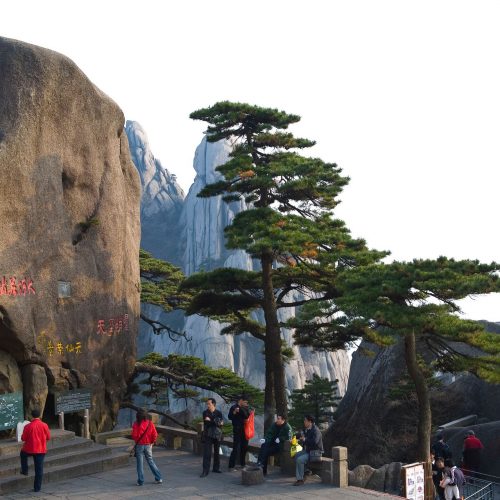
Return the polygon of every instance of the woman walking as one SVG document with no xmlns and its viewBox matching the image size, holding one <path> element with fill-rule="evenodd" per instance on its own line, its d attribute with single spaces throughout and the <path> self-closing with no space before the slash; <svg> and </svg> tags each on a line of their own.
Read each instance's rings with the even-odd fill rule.
<svg viewBox="0 0 500 500">
<path fill-rule="evenodd" d="M 138 479 L 137 480 L 137 485 L 142 486 L 144 482 L 143 462 L 145 458 L 154 476 L 156 484 L 162 484 L 162 476 L 152 457 L 152 447 L 158 435 L 157 431 L 148 414 L 143 411 L 138 411 L 136 417 L 136 422 L 133 423 L 132 430 L 132 438 L 136 444 L 136 462 Z"/>
</svg>

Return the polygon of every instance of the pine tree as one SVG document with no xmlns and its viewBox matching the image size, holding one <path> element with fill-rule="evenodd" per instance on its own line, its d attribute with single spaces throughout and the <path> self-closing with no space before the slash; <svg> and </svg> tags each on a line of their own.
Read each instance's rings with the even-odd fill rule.
<svg viewBox="0 0 500 500">
<path fill-rule="evenodd" d="M 199 358 L 174 354 L 165 357 L 157 353 L 149 353 L 135 364 L 134 377 L 141 374 L 147 374 L 147 378 L 138 383 L 129 384 L 128 397 L 122 403 L 122 407 L 138 409 L 131 401 L 133 394 L 139 392 L 139 384 L 144 384 L 149 387 L 141 392 L 155 405 L 169 406 L 168 392 L 175 398 L 198 400 L 200 395 L 199 389 L 214 392 L 227 402 L 236 399 L 238 395 L 245 393 L 251 397 L 254 405 L 258 407 L 262 405 L 263 396 L 261 392 L 228 369 L 207 367 Z M 181 270 L 168 262 L 155 258 L 147 252 L 141 249 L 139 258 L 141 281 L 141 302 L 158 306 L 166 312 L 185 309 L 189 303 L 191 295 L 179 287 L 185 278 Z M 172 341 L 190 340 L 184 332 L 178 332 L 162 321 L 149 319 L 142 311 L 140 318 L 151 326 L 155 335 L 167 334 Z M 160 414 L 180 425 L 187 426 L 168 414 L 158 410 L 149 410 Z"/>
<path fill-rule="evenodd" d="M 228 161 L 216 169 L 222 176 L 221 180 L 206 186 L 197 196 L 206 197 L 221 195 L 227 203 L 244 199 L 250 208 L 237 214 L 225 231 L 228 249 L 243 249 L 260 263 L 260 270 L 252 272 L 235 269 L 221 269 L 188 277 L 185 286 L 199 292 L 188 309 L 189 313 L 203 314 L 228 322 L 223 333 L 239 334 L 247 331 L 263 341 L 266 367 L 265 422 L 269 426 L 275 410 L 286 415 L 287 405 L 281 335 L 279 309 L 298 307 L 309 301 L 320 301 L 333 296 L 336 291 L 330 285 L 339 269 L 375 261 L 386 254 L 367 250 L 364 240 L 353 239 L 342 221 L 332 218 L 332 211 L 339 202 L 338 196 L 348 181 L 336 164 L 326 163 L 320 159 L 301 156 L 297 151 L 314 145 L 313 141 L 297 138 L 286 131 L 288 126 L 299 121 L 299 116 L 272 109 L 231 102 L 219 102 L 213 106 L 192 113 L 191 118 L 208 122 L 207 141 L 230 140 L 233 148 Z M 263 311 L 264 325 L 255 320 L 254 311 Z"/>
<path fill-rule="evenodd" d="M 289 414 L 289 422 L 293 429 L 302 429 L 304 416 L 311 415 L 315 417 L 316 424 L 328 422 L 333 415 L 333 411 L 337 406 L 341 398 L 338 395 L 338 380 L 331 381 L 325 378 L 321 378 L 317 374 L 313 374 L 313 378 L 306 381 L 304 388 L 292 391 L 290 398 L 291 407 Z"/>
<path fill-rule="evenodd" d="M 389 345 L 399 338 L 404 340 L 406 366 L 415 387 L 419 406 L 418 415 L 418 448 L 415 459 L 428 461 L 432 419 L 430 403 L 428 378 L 418 355 L 419 350 L 428 350 L 435 356 L 434 369 L 452 372 L 467 371 L 490 382 L 500 383 L 500 336 L 485 331 L 484 325 L 478 322 L 460 318 L 457 300 L 473 295 L 500 292 L 499 264 L 482 264 L 477 261 L 467 260 L 459 261 L 442 257 L 435 260 L 415 260 L 411 262 L 394 262 L 390 264 L 374 264 L 344 271 L 335 282 L 340 294 L 334 302 L 305 306 L 296 322 L 296 341 L 302 345 L 311 345 L 320 349 L 336 349 L 353 340 L 359 333 L 353 332 L 349 335 L 338 335 L 337 322 L 342 326 L 354 320 L 365 324 L 364 328 L 358 328 L 364 338 L 379 345 Z M 477 348 L 477 355 L 472 356 L 459 347 L 461 343 Z"/>
</svg>

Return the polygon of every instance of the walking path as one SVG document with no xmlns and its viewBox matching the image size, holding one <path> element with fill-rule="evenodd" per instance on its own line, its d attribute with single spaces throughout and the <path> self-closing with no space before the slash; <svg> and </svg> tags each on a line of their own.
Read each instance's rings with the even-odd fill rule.
<svg viewBox="0 0 500 500">
<path fill-rule="evenodd" d="M 293 487 L 294 478 L 280 475 L 279 470 L 270 471 L 264 484 L 253 486 L 242 486 L 240 472 L 225 472 L 227 468 L 226 461 L 222 460 L 223 474 L 210 474 L 205 478 L 200 478 L 201 468 L 201 458 L 188 452 L 155 447 L 153 453 L 155 461 L 163 475 L 163 484 L 159 485 L 154 484 L 154 478 L 145 462 L 145 485 L 136 487 L 137 477 L 135 467 L 135 459 L 131 458 L 127 467 L 42 486 L 42 492 L 36 493 L 29 491 L 24 491 L 4 496 L 5 500 L 40 498 L 81 500 L 86 499 L 115 500 L 128 499 L 173 499 L 196 500 L 210 499 L 214 500 L 245 499 L 265 499 L 288 500 L 304 499 L 335 500 L 368 500 L 373 499 L 388 500 L 401 498 L 372 491 L 355 488 L 334 488 L 322 484 L 317 477 L 313 477 L 301 487 Z"/>
</svg>

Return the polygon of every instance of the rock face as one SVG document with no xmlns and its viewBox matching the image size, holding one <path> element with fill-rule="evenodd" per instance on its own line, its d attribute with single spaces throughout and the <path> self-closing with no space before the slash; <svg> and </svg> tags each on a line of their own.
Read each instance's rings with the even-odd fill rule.
<svg viewBox="0 0 500 500">
<path fill-rule="evenodd" d="M 176 239 L 172 242 L 172 234 L 179 234 L 178 226 L 184 198 L 184 194 L 177 182 L 174 174 L 170 174 L 152 154 L 145 132 L 137 122 L 127 120 L 125 128 L 129 143 L 130 151 L 133 162 L 137 167 L 141 180 L 142 191 L 141 204 L 141 248 L 155 254 L 157 257 L 181 266 L 178 255 L 182 255 L 182 250 L 179 246 L 180 240 Z M 169 241 L 169 245 L 165 245 L 165 241 Z"/>
<path fill-rule="evenodd" d="M 35 376 L 43 384 L 39 366 L 46 375 L 49 395 L 56 391 L 84 387 L 93 389 L 93 407 L 90 411 L 92 432 L 111 427 L 135 360 L 135 335 L 140 307 L 138 256 L 140 233 L 139 205 L 140 195 L 139 176 L 130 159 L 127 137 L 123 132 L 124 117 L 117 105 L 91 83 L 71 60 L 55 52 L 0 37 L 0 226 L 2 236 L 0 240 L 0 335 L 2 349 L 13 357 L 26 379 L 26 387 L 36 387 L 25 395 L 25 409 L 44 404 L 43 388 L 31 385 Z M 45 418 L 54 418 L 54 409 L 51 402 L 45 408 Z"/>
<path fill-rule="evenodd" d="M 472 429 L 483 444 L 484 448 L 481 453 L 481 462 L 480 473 L 487 474 L 498 477 L 500 474 L 500 462 L 497 457 L 500 457 L 500 420 L 466 427 L 453 427 L 444 431 L 444 436 L 445 440 L 449 445 L 455 461 L 459 462 L 462 455 L 463 443 L 469 429 Z M 494 406 L 493 401 L 491 407 L 498 411 L 499 406 Z"/>
<path fill-rule="evenodd" d="M 345 396 L 338 407 L 335 424 L 328 432 L 324 440 L 326 449 L 336 446 L 346 446 L 349 450 L 350 464 L 354 466 L 367 463 L 374 467 L 395 461 L 407 463 L 415 460 L 412 451 L 416 447 L 417 405 L 416 397 L 410 397 L 404 401 L 397 401 L 389 398 L 389 392 L 406 373 L 402 342 L 388 348 L 380 349 L 372 344 L 362 342 L 358 351 L 353 354 L 348 387 Z M 434 428 L 470 414 L 477 414 L 481 421 L 494 421 L 499 419 L 500 397 L 500 386 L 488 383 L 469 374 L 442 377 L 441 387 L 435 388 L 431 391 L 431 404 Z M 454 458 L 458 460 L 461 455 L 462 432 L 459 445 L 454 453 Z M 495 332 L 496 323 L 488 323 L 487 330 Z M 465 348 L 456 346 L 457 351 Z M 495 474 L 500 474 L 498 467 Z"/>
<path fill-rule="evenodd" d="M 349 486 L 354 486 L 398 495 L 401 490 L 401 462 L 394 462 L 392 463 L 383 465 L 381 468 L 375 469 L 367 465 L 360 465 L 352 471 L 349 471 Z"/>
<path fill-rule="evenodd" d="M 204 186 L 217 180 L 219 175 L 214 169 L 227 160 L 230 148 L 226 142 L 210 143 L 204 139 L 196 150 L 194 161 L 196 177 L 184 201 L 180 218 L 180 225 L 172 224 L 170 232 L 160 247 L 150 249 L 154 255 L 173 254 L 172 261 L 179 264 L 187 275 L 202 270 L 209 270 L 219 267 L 233 267 L 250 270 L 255 269 L 257 264 L 243 251 L 230 251 L 226 249 L 223 230 L 233 219 L 236 213 L 247 208 L 244 201 L 227 204 L 220 197 L 198 198 L 197 195 Z M 179 315 L 167 318 L 157 307 L 143 306 L 143 312 L 151 318 L 169 322 L 179 329 L 185 330 L 193 340 L 174 343 L 166 336 L 154 336 L 147 325 L 142 324 L 138 344 L 138 356 L 153 351 L 166 355 L 173 352 L 197 356 L 210 366 L 230 368 L 255 386 L 264 387 L 264 361 L 261 342 L 247 334 L 236 336 L 220 334 L 221 324 L 199 316 L 184 318 Z M 329 354 L 313 352 L 309 349 L 294 347 L 295 359 L 288 364 L 286 371 L 287 385 L 290 390 L 302 387 L 307 379 L 314 373 L 330 379 L 338 379 L 341 395 L 346 390 L 349 367 L 349 358 L 345 352 Z M 146 184 L 143 192 L 142 207 L 148 206 L 152 201 L 148 199 L 150 191 Z M 178 192 L 177 186 L 166 185 L 158 188 L 159 192 Z M 137 164 L 142 178 L 147 167 L 145 163 Z M 147 238 L 144 233 L 147 229 L 144 223 L 146 213 L 142 210 L 143 240 Z M 292 331 L 285 331 L 284 337 L 291 344 Z M 178 205 L 170 200 L 166 203 L 177 210 Z M 172 176 L 168 173 L 163 178 L 166 183 Z M 130 143 L 134 141 L 127 127 Z M 148 152 L 144 156 L 153 157 Z M 175 251 L 182 252 L 175 256 Z M 287 315 L 295 313 L 290 310 Z"/>
</svg>

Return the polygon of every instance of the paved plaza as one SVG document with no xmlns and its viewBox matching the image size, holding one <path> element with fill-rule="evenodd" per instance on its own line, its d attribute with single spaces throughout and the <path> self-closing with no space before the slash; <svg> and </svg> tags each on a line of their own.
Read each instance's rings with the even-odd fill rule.
<svg viewBox="0 0 500 500">
<path fill-rule="evenodd" d="M 264 484 L 253 486 L 242 486 L 240 472 L 227 472 L 227 460 L 222 460 L 223 474 L 210 474 L 205 478 L 200 478 L 201 468 L 201 458 L 188 452 L 154 447 L 154 458 L 163 475 L 163 484 L 159 485 L 154 484 L 154 479 L 149 469 L 145 463 L 145 484 L 140 487 L 136 485 L 135 459 L 131 458 L 129 466 L 106 472 L 44 485 L 41 492 L 35 493 L 28 490 L 4 496 L 6 500 L 37 498 L 56 499 L 95 499 L 108 500 L 131 499 L 170 499 L 201 500 L 206 499 L 221 500 L 241 498 L 246 499 L 315 499 L 344 500 L 395 499 L 400 498 L 376 492 L 354 488 L 338 489 L 322 484 L 317 477 L 313 477 L 302 487 L 293 487 L 294 478 L 282 476 L 278 470 L 270 471 Z"/>
</svg>

